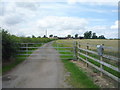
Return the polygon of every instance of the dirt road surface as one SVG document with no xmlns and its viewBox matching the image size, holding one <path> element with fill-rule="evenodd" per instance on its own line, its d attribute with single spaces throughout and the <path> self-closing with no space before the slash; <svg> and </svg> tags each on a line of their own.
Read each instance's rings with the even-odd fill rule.
<svg viewBox="0 0 120 90">
<path fill-rule="evenodd" d="M 54 48 L 50 48 L 52 47 L 52 42 L 51 42 L 41 46 L 44 47 L 48 47 L 46 48 L 40 48 L 34 51 L 33 54 L 39 54 L 37 55 L 32 55 L 27 58 L 24 62 L 20 64 L 15 68 L 11 71 L 7 73 L 7 74 L 3 76 L 2 84 L 3 88 L 68 88 L 68 87 L 64 81 L 64 68 L 59 56 L 59 54 Z M 52 55 L 47 55 L 50 54 Z"/>
</svg>

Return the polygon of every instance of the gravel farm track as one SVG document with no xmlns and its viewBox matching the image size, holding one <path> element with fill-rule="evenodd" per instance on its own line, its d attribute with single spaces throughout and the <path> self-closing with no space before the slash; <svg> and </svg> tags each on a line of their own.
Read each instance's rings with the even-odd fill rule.
<svg viewBox="0 0 120 90">
<path fill-rule="evenodd" d="M 52 46 L 52 42 L 50 42 L 45 44 L 41 47 L 48 47 L 46 48 L 40 48 L 34 51 L 33 54 L 39 54 L 37 55 L 31 55 L 23 62 L 10 71 L 5 74 L 2 79 L 2 87 L 5 88 L 66 88 L 70 87 L 63 81 L 65 80 L 64 73 L 64 68 L 63 64 L 60 59 L 58 51 L 53 48 L 51 48 Z"/>
</svg>

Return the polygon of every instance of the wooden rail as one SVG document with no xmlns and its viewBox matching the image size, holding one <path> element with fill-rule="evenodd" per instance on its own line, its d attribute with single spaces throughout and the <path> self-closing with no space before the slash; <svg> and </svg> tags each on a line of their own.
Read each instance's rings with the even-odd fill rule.
<svg viewBox="0 0 120 90">
<path fill-rule="evenodd" d="M 114 70 L 120 72 L 120 70 L 116 67 L 103 61 L 101 61 L 92 57 L 89 56 L 79 52 L 78 53 L 84 56 L 97 62 L 101 64 Z"/>
<path fill-rule="evenodd" d="M 110 49 L 114 51 L 118 51 L 118 48 L 111 47 L 103 46 L 104 49 Z M 83 43 L 80 44 L 82 45 L 92 47 L 96 47 L 96 45 L 87 44 Z"/>
<path fill-rule="evenodd" d="M 120 58 L 118 58 L 113 56 L 107 55 L 104 54 L 103 57 L 108 59 L 118 61 Z M 82 50 L 93 54 L 98 55 L 98 53 L 94 51 L 89 50 L 78 47 L 79 50 Z"/>
<path fill-rule="evenodd" d="M 101 72 L 102 72 L 110 77 L 118 82 L 120 82 L 120 78 L 117 77 L 108 72 L 103 69 L 100 68 L 88 61 L 87 61 L 84 59 L 78 56 L 78 58 L 82 60 L 87 63 Z"/>
<path fill-rule="evenodd" d="M 77 53 L 78 60 L 80 60 L 84 61 L 87 65 L 88 66 L 89 65 L 95 68 L 100 71 L 100 74 L 102 77 L 103 73 L 115 80 L 115 81 L 120 82 L 120 78 L 107 71 L 103 68 L 104 66 L 109 68 L 116 72 L 120 73 L 120 71 L 118 67 L 116 66 L 114 66 L 106 62 L 104 62 L 104 58 L 118 62 L 119 62 L 120 58 L 114 57 L 115 56 L 105 55 L 104 54 L 101 56 L 99 56 L 98 53 L 94 51 L 90 50 L 89 51 L 89 46 L 91 46 L 95 47 L 96 45 L 83 44 L 79 43 L 77 46 L 78 52 L 77 50 L 78 55 Z M 89 59 L 94 61 L 100 64 L 98 65 L 100 66 L 97 66 L 93 63 L 89 61 Z M 98 55 L 98 57 L 100 57 L 99 59 L 94 58 L 94 56 L 91 56 L 92 53 L 94 55 Z M 86 49 L 81 48 L 81 45 L 85 45 L 86 47 Z M 109 47 L 104 47 L 106 46 L 102 47 L 105 48 L 109 49 Z M 112 48 L 113 49 L 111 46 L 110 49 Z M 89 55 L 90 52 L 91 54 Z M 83 52 L 84 50 L 84 54 Z M 115 48 L 114 49 L 115 51 Z M 83 58 L 84 57 L 86 58 Z"/>
</svg>

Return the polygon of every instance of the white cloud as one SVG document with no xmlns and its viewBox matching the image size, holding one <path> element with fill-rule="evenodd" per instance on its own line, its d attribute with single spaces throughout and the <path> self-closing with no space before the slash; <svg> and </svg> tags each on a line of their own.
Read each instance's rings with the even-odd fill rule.
<svg viewBox="0 0 120 90">
<path fill-rule="evenodd" d="M 75 4 L 77 1 L 78 0 L 68 0 L 68 4 Z"/>
<path fill-rule="evenodd" d="M 33 11 L 38 9 L 38 8 L 40 5 L 36 2 L 20 2 L 16 3 L 17 6 L 25 9 L 33 10 Z"/>
<path fill-rule="evenodd" d="M 90 11 L 91 12 L 97 12 L 102 13 L 107 11 L 103 9 L 99 11 L 94 9 L 87 9 L 72 5 L 56 3 L 50 4 L 49 3 L 45 4 L 31 3 L 16 3 L 11 2 L 7 3 L 4 3 L 4 9 L 0 5 L 0 10 L 1 8 L 5 11 L 4 12 L 0 14 L 0 24 L 3 28 L 7 29 L 6 28 L 11 32 L 9 33 L 15 34 L 21 36 L 21 35 L 28 36 L 34 35 L 39 36 L 43 36 L 45 33 L 46 28 L 48 30 L 48 34 L 51 34 L 59 36 L 66 36 L 69 34 L 75 35 L 77 32 L 80 36 L 81 35 L 86 31 L 91 30 L 99 35 L 104 35 L 108 37 L 110 36 L 112 37 L 116 37 L 117 31 L 116 29 L 118 24 L 117 25 L 117 20 L 115 24 L 109 27 L 100 25 L 98 26 L 92 26 L 94 27 L 87 26 L 93 22 L 104 22 L 105 20 L 106 19 L 91 18 L 92 17 L 84 19 L 86 18 L 77 17 L 69 15 L 65 15 L 68 10 L 76 10 L 77 12 L 76 8 L 81 8 L 80 10 L 83 14 L 82 10 L 86 12 Z M 75 3 L 74 0 L 71 0 L 70 4 L 71 3 Z M 74 9 L 71 8 L 75 7 L 74 8 Z M 65 12 L 64 10 L 65 8 Z"/>
<path fill-rule="evenodd" d="M 1 2 L 67 2 L 69 4 L 74 4 L 80 2 L 80 3 L 84 3 L 94 5 L 118 5 L 119 0 L 1 0 Z"/>
<path fill-rule="evenodd" d="M 40 29 L 46 30 L 47 29 L 51 31 L 52 32 L 56 32 L 57 30 L 57 35 L 61 34 L 59 32 L 59 31 L 63 34 L 65 34 L 65 31 L 68 35 L 68 31 L 69 32 L 73 33 L 71 34 L 79 32 L 79 30 L 85 30 L 86 25 L 87 27 L 88 21 L 85 19 L 81 18 L 69 17 L 64 17 L 52 16 L 48 16 L 44 18 L 40 20 L 39 20 L 37 24 Z"/>
<path fill-rule="evenodd" d="M 99 35 L 103 35 L 108 38 L 118 38 L 118 30 L 117 29 L 113 29 L 109 26 L 94 26 L 92 27 L 87 27 L 87 30 L 92 30 L 90 31 L 95 32 L 99 37 Z"/>
<path fill-rule="evenodd" d="M 47 16 L 37 21 L 27 23 L 25 29 L 22 24 L 17 24 L 20 23 L 15 20 L 18 20 L 19 22 L 19 19 L 14 19 L 16 18 L 10 19 L 12 20 L 8 19 L 7 20 L 9 21 L 10 20 L 10 22 L 6 22 L 5 21 L 6 25 L 4 27 L 8 28 L 10 30 L 9 32 L 16 35 L 23 36 L 21 35 L 25 36 L 29 36 L 33 35 L 37 36 L 41 36 L 45 35 L 45 31 L 47 30 L 48 31 L 48 35 L 53 34 L 53 35 L 62 36 L 68 36 L 66 35 L 71 34 L 73 35 L 77 33 L 83 33 L 85 30 L 88 24 L 88 21 L 87 20 L 83 18 L 71 17 L 67 17 L 51 16 Z M 8 25 L 9 24 L 13 24 L 12 26 Z M 24 28 L 21 28 L 22 27 Z"/>
<path fill-rule="evenodd" d="M 13 26 L 17 24 L 20 24 L 18 25 L 22 24 L 26 23 L 25 22 L 30 20 L 31 18 L 35 17 L 35 13 L 36 14 L 34 10 L 31 10 L 20 7 L 15 4 L 17 3 L 10 2 L 8 3 L 4 3 L 0 4 L 3 6 L 1 8 L 0 6 L 1 11 L 2 9 L 3 11 L 0 16 L 0 25 L 4 27 L 8 27 L 9 29 L 9 26 Z"/>
<path fill-rule="evenodd" d="M 91 31 L 96 33 L 98 35 L 103 35 L 108 36 L 104 33 L 107 32 L 108 27 L 104 26 L 94 26 L 92 27 L 87 27 L 87 30 L 91 30 Z"/>
<path fill-rule="evenodd" d="M 72 17 L 66 17 L 52 16 L 48 16 L 40 20 L 39 21 L 38 23 L 40 27 L 45 27 L 43 28 L 52 27 L 61 27 L 62 30 L 62 28 L 65 29 L 72 29 L 72 27 L 77 28 L 75 29 L 84 28 L 85 25 L 88 24 L 87 20 L 82 18 Z"/>
<path fill-rule="evenodd" d="M 115 21 L 114 25 L 111 26 L 111 29 L 118 29 L 118 23 L 120 22 L 116 21 Z"/>
<path fill-rule="evenodd" d="M 24 17 L 23 19 L 22 15 L 18 15 L 17 13 L 17 15 L 13 14 L 11 15 L 7 15 L 5 18 L 4 23 L 11 26 L 11 25 L 15 25 L 23 22 L 24 21 Z"/>
</svg>

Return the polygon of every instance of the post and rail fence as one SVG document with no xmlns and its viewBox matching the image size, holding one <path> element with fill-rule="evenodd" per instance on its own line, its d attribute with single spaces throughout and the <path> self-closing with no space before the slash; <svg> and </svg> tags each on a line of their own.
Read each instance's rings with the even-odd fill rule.
<svg viewBox="0 0 120 90">
<path fill-rule="evenodd" d="M 116 51 L 116 54 L 118 54 L 118 49 L 111 47 L 107 47 L 102 44 L 100 45 L 91 45 L 87 43 L 88 44 L 79 43 L 81 42 L 76 42 L 77 44 L 76 51 L 77 49 L 77 57 L 79 62 L 80 60 L 86 63 L 86 67 L 88 67 L 88 65 L 89 65 L 94 68 L 98 70 L 100 72 L 100 76 L 104 76 L 102 75 L 104 74 L 108 76 L 114 80 L 120 83 L 120 70 L 118 66 L 120 62 L 120 60 L 119 62 L 120 58 L 117 57 L 112 55 L 104 54 L 104 50 L 106 49 L 110 49 Z M 118 64 L 114 65 L 113 65 L 113 62 Z M 117 73 L 117 75 L 116 75 L 113 73 Z M 93 47 L 91 50 L 90 47 Z M 112 63 L 112 64 L 110 63 L 111 61 Z M 112 70 L 112 74 L 111 72 Z"/>
</svg>

